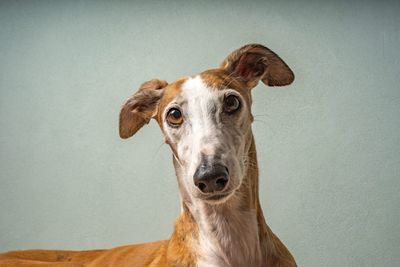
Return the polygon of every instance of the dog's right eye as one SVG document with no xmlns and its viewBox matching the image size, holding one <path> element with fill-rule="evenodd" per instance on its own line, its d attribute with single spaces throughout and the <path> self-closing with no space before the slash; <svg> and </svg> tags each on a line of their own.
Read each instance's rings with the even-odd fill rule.
<svg viewBox="0 0 400 267">
<path fill-rule="evenodd" d="M 171 108 L 167 113 L 166 119 L 168 124 L 172 127 L 179 127 L 183 122 L 183 118 L 182 114 L 180 110 L 176 108 Z"/>
</svg>

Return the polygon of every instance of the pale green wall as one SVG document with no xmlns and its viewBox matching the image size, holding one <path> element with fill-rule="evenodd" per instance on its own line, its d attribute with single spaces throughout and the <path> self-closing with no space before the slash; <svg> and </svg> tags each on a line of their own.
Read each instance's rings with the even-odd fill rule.
<svg viewBox="0 0 400 267">
<path fill-rule="evenodd" d="M 120 140 L 117 132 L 119 107 L 124 99 L 134 91 L 141 82 L 156 77 L 171 81 L 181 76 L 190 75 L 215 66 L 232 50 L 248 42 L 257 42 L 267 45 L 284 58 L 296 74 L 295 83 L 287 88 L 266 88 L 261 85 L 254 90 L 254 132 L 257 141 L 261 171 L 261 198 L 268 222 L 294 254 L 300 266 L 400 266 L 400 15 L 399 1 L 277 1 L 269 3 L 227 2 L 154 2 L 150 3 L 67 1 L 1 1 L 0 6 L 0 217 L 0 251 L 16 249 L 39 248 L 89 249 L 168 238 L 179 209 L 179 199 L 169 151 L 154 122 L 127 141 Z"/>
</svg>

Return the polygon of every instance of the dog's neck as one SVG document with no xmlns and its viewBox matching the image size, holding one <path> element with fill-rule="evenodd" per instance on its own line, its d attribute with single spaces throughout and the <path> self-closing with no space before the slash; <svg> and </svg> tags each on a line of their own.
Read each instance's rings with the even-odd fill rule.
<svg viewBox="0 0 400 267">
<path fill-rule="evenodd" d="M 197 262 L 193 265 L 200 266 L 216 266 L 220 267 L 224 266 L 265 266 L 261 263 L 266 261 L 266 248 L 268 245 L 268 228 L 265 222 L 259 202 L 258 189 L 258 171 L 255 145 L 253 136 L 250 135 L 247 150 L 247 171 L 240 187 L 234 195 L 224 203 L 213 205 L 203 202 L 197 201 L 191 201 L 184 189 L 180 186 L 182 202 L 182 212 L 176 223 L 175 231 L 170 242 L 170 247 L 179 248 L 181 255 L 187 255 L 187 257 L 178 257 L 181 265 L 186 266 L 181 260 L 184 258 Z M 179 165 L 175 163 L 175 168 L 179 179 L 180 172 Z M 170 251 L 172 255 L 175 252 L 171 249 Z"/>
</svg>

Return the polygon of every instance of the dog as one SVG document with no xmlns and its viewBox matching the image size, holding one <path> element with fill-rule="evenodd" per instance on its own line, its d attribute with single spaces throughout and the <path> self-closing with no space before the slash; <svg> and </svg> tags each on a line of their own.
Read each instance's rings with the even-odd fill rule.
<svg viewBox="0 0 400 267">
<path fill-rule="evenodd" d="M 181 198 L 181 214 L 176 220 L 174 232 L 169 240 L 136 245 L 130 245 L 107 250 L 83 251 L 28 250 L 4 253 L 0 255 L 0 266 L 35 266 L 62 267 L 127 266 L 138 267 L 142 266 L 211 267 L 289 267 L 296 266 L 295 260 L 288 250 L 266 224 L 260 204 L 259 198 L 258 167 L 255 144 L 251 126 L 253 121 L 251 110 L 252 100 L 251 91 L 260 81 L 269 86 L 283 86 L 291 84 L 295 78 L 293 72 L 279 56 L 263 45 L 257 44 L 248 44 L 230 53 L 218 68 L 207 70 L 197 75 L 183 78 L 169 84 L 165 81 L 156 79 L 145 82 L 122 106 L 119 119 L 119 133 L 121 138 L 129 138 L 152 119 L 157 121 L 171 150 Z"/>
</svg>

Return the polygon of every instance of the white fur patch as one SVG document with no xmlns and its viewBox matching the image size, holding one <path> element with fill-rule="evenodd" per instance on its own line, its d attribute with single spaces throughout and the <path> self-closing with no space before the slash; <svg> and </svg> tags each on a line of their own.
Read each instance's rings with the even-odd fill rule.
<svg viewBox="0 0 400 267">
<path fill-rule="evenodd" d="M 198 263 L 198 267 L 232 267 L 259 266 L 261 256 L 258 237 L 258 229 L 255 211 L 245 211 L 240 208 L 240 198 L 237 194 L 230 199 L 231 207 L 227 209 L 222 207 L 226 204 L 211 205 L 199 199 L 193 198 L 189 207 L 199 226 L 200 233 L 198 242 L 198 249 L 200 256 Z M 201 154 L 212 155 L 219 149 L 226 164 L 238 162 L 241 155 L 228 148 L 238 148 L 243 144 L 234 142 L 232 138 L 233 134 L 229 125 L 224 125 L 221 121 L 224 94 L 229 90 L 216 90 L 207 87 L 199 75 L 187 80 L 182 86 L 183 109 L 188 127 L 186 135 L 182 136 L 177 148 L 179 154 L 188 164 L 185 182 L 189 189 L 193 182 L 191 178 L 201 159 Z M 228 166 L 235 179 L 244 174 L 236 170 L 238 163 Z"/>
<path fill-rule="evenodd" d="M 194 173 L 201 159 L 200 157 L 201 153 L 209 155 L 215 153 L 215 148 L 214 144 L 218 143 L 218 136 L 220 132 L 217 125 L 218 119 L 218 115 L 216 111 L 220 109 L 222 104 L 220 100 L 222 93 L 217 90 L 213 90 L 205 85 L 200 76 L 196 76 L 195 78 L 189 78 L 182 86 L 182 98 L 187 101 L 186 104 L 185 116 L 190 128 L 190 136 L 187 140 L 191 143 L 182 142 L 178 147 L 178 153 L 185 153 L 181 150 L 190 144 L 191 148 L 191 154 L 187 160 L 191 163 L 189 169 L 188 168 L 189 173 Z"/>
<path fill-rule="evenodd" d="M 243 211 L 234 206 L 227 212 L 220 206 L 209 206 L 200 204 L 199 214 L 197 215 L 200 220 L 200 230 L 199 249 L 201 257 L 198 262 L 199 267 L 234 267 L 260 266 L 261 255 L 258 234 L 258 229 L 255 211 Z"/>
</svg>

